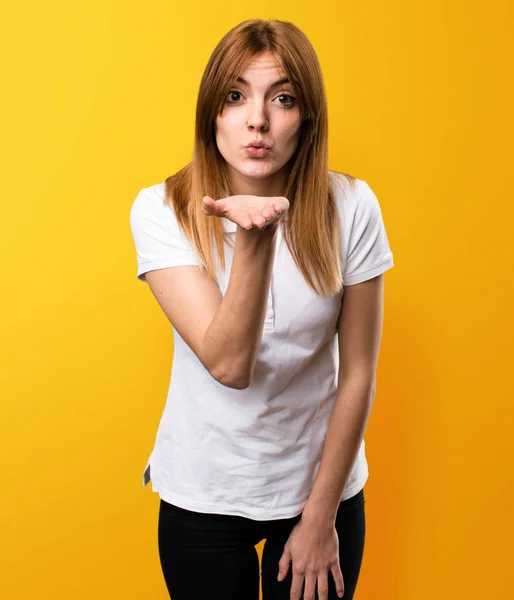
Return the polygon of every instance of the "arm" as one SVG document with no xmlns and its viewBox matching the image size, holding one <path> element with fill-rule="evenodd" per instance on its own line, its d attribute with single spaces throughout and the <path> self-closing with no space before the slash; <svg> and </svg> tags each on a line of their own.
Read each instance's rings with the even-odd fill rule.
<svg viewBox="0 0 514 600">
<path fill-rule="evenodd" d="M 303 512 L 302 520 L 317 523 L 334 522 L 344 487 L 358 453 L 375 396 L 376 370 L 382 331 L 383 315 L 383 284 L 384 274 L 380 275 L 358 284 L 345 287 L 338 327 L 339 345 L 339 364 L 338 391 L 327 431 L 321 462 L 312 491 Z"/>
<path fill-rule="evenodd" d="M 276 246 L 277 225 L 275 224 L 261 231 L 255 228 L 246 230 L 238 225 L 230 278 L 226 293 L 217 310 L 203 338 L 203 350 L 206 361 L 214 366 L 213 373 L 217 380 L 231 382 L 231 386 L 239 389 L 247 387 L 251 381 L 261 342 Z"/>
<path fill-rule="evenodd" d="M 276 245 L 277 223 L 262 230 L 255 228 L 247 230 L 238 225 L 230 278 L 225 297 L 216 285 L 198 266 L 185 266 L 154 270 L 146 273 L 146 279 L 155 297 L 168 318 L 180 335 L 215 379 L 224 385 L 238 389 L 246 388 L 251 380 L 261 340 Z"/>
</svg>

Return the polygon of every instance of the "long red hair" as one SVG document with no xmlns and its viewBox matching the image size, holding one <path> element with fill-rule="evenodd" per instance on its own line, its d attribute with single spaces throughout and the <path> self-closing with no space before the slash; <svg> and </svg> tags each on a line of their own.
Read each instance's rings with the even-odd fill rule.
<svg viewBox="0 0 514 600">
<path fill-rule="evenodd" d="M 335 178 L 331 178 L 328 167 L 328 122 L 325 90 L 320 66 L 313 47 L 303 32 L 292 23 L 275 19 L 251 19 L 238 24 L 221 39 L 209 59 L 202 77 L 197 101 L 194 150 L 191 162 L 165 180 L 165 203 L 173 207 L 179 226 L 192 245 L 210 277 L 216 279 L 212 244 L 214 239 L 221 268 L 225 270 L 224 233 L 220 219 L 206 216 L 201 209 L 202 197 L 207 195 L 217 200 L 232 195 L 228 179 L 225 160 L 218 150 L 215 139 L 215 117 L 222 113 L 226 98 L 237 77 L 241 75 L 248 60 L 263 52 L 269 52 L 277 58 L 286 76 L 290 79 L 298 99 L 302 120 L 300 142 L 288 165 L 288 180 L 284 195 L 290 202 L 288 214 L 284 216 L 283 235 L 294 261 L 307 283 L 317 294 L 332 295 L 338 292 L 343 284 L 338 222 L 334 190 L 331 183 L 339 185 Z M 340 173 L 354 186 L 355 178 L 345 173 Z"/>
</svg>

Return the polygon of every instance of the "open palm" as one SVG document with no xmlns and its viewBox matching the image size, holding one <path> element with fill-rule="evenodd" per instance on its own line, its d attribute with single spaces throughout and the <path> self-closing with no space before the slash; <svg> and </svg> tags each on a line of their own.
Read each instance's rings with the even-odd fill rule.
<svg viewBox="0 0 514 600">
<path fill-rule="evenodd" d="M 263 229 L 280 219 L 287 211 L 289 207 L 289 201 L 284 197 L 272 197 L 249 195 L 233 195 L 219 200 L 215 200 L 208 196 L 203 196 L 202 209 L 205 214 L 211 216 L 225 217 L 245 229 L 250 229 L 254 228 Z"/>
</svg>

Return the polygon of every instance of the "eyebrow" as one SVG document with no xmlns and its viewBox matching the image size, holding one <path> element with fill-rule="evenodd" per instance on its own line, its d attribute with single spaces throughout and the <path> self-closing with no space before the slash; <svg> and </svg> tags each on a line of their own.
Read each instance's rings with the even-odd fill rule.
<svg viewBox="0 0 514 600">
<path fill-rule="evenodd" d="M 270 85 L 268 89 L 273 89 L 282 85 L 290 82 L 289 78 L 285 77 L 276 81 Z M 241 77 L 237 77 L 236 81 L 248 86 L 250 85 L 248 81 Z"/>
</svg>

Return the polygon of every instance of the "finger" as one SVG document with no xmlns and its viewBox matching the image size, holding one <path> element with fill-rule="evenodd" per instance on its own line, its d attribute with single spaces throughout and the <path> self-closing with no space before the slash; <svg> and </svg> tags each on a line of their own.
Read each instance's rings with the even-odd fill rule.
<svg viewBox="0 0 514 600">
<path fill-rule="evenodd" d="M 328 572 L 324 571 L 319 573 L 317 582 L 318 590 L 318 596 L 319 600 L 328 600 Z"/>
<path fill-rule="evenodd" d="M 211 197 L 207 196 L 204 196 L 202 200 L 202 209 L 205 214 L 211 215 L 215 214 L 215 210 L 216 206 L 214 201 Z"/>
<path fill-rule="evenodd" d="M 299 573 L 295 572 L 293 567 L 293 572 L 292 583 L 290 593 L 290 598 L 294 600 L 300 600 L 302 597 L 302 592 L 304 581 L 304 575 Z"/>
<path fill-rule="evenodd" d="M 251 217 L 244 217 L 241 219 L 240 226 L 247 230 L 249 230 L 253 228 L 254 227 L 254 223 Z"/>
<path fill-rule="evenodd" d="M 266 223 L 266 219 L 264 218 L 262 214 L 256 214 L 252 216 L 253 222 L 256 226 L 260 228 L 261 227 Z"/>
<path fill-rule="evenodd" d="M 262 215 L 265 219 L 269 219 L 274 216 L 275 212 L 274 208 L 272 207 L 265 207 L 262 211 Z"/>
<path fill-rule="evenodd" d="M 226 208 L 226 203 L 225 199 L 215 200 L 211 197 L 205 195 L 202 200 L 202 208 L 207 208 L 207 214 L 217 216 L 225 216 Z"/>
<path fill-rule="evenodd" d="M 317 577 L 316 573 L 312 572 L 307 572 L 305 579 L 305 584 L 304 597 L 303 595 L 304 600 L 315 600 L 315 594 L 317 581 Z"/>
<path fill-rule="evenodd" d="M 278 197 L 275 201 L 274 203 L 274 207 L 276 212 L 281 212 L 289 208 L 289 201 L 284 197 Z"/>
<path fill-rule="evenodd" d="M 333 567 L 331 568 L 331 572 L 334 580 L 337 596 L 342 597 L 343 596 L 345 587 L 342 573 L 340 568 L 340 564 L 338 563 Z"/>
<path fill-rule="evenodd" d="M 285 549 L 278 564 L 279 566 L 279 573 L 277 578 L 280 582 L 287 574 L 291 560 L 291 557 L 287 549 Z"/>
</svg>

